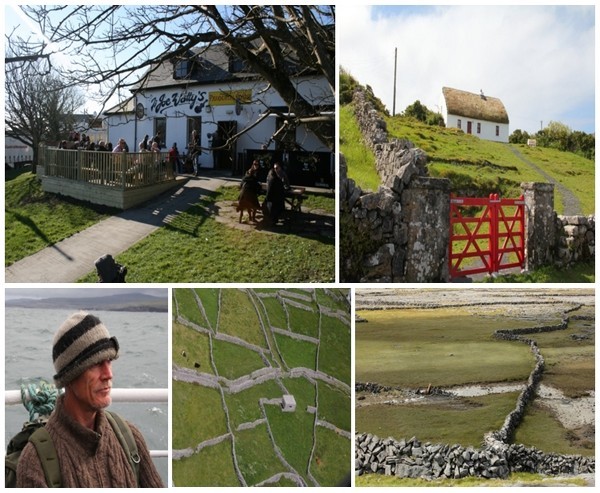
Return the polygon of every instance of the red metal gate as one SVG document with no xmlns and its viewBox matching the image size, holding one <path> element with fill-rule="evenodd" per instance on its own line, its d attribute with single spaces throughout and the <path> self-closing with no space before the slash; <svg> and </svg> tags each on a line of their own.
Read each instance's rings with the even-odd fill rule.
<svg viewBox="0 0 600 493">
<path fill-rule="evenodd" d="M 514 267 L 524 267 L 525 209 L 523 196 L 517 199 L 502 199 L 496 194 L 492 194 L 487 198 L 465 198 L 451 197 L 450 238 L 449 252 L 450 278 L 462 277 L 469 274 L 486 273 L 492 274 L 501 270 Z"/>
</svg>

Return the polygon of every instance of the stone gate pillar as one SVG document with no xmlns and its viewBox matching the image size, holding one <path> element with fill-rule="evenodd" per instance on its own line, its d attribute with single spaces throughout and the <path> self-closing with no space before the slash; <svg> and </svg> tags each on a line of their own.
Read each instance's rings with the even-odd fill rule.
<svg viewBox="0 0 600 493">
<path fill-rule="evenodd" d="M 412 180 L 409 187 L 405 189 L 401 197 L 402 211 L 402 221 L 407 227 L 408 238 L 406 252 L 403 282 L 447 282 L 449 278 L 448 254 L 449 250 L 450 222 L 450 181 L 446 179 L 419 177 Z"/>
<path fill-rule="evenodd" d="M 532 270 L 545 265 L 552 265 L 554 258 L 554 247 L 556 243 L 556 237 L 554 203 L 554 185 L 549 183 L 539 183 L 530 182 L 521 184 L 525 202 L 526 229 L 525 244 L 525 270 Z"/>
</svg>

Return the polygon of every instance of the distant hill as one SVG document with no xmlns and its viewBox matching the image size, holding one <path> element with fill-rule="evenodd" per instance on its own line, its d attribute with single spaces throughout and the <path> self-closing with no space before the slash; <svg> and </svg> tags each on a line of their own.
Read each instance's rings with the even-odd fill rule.
<svg viewBox="0 0 600 493">
<path fill-rule="evenodd" d="M 6 300 L 5 307 L 19 307 L 35 309 L 64 308 L 78 310 L 88 310 L 144 312 L 168 312 L 168 301 L 167 297 L 160 297 L 151 296 L 141 293 L 127 293 L 125 294 L 113 295 L 101 297 L 70 298 L 51 298 L 37 299 L 25 298 Z"/>
</svg>

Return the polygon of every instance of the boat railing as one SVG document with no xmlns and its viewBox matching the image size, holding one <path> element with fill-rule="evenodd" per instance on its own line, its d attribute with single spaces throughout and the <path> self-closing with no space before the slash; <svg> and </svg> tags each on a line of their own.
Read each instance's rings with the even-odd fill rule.
<svg viewBox="0 0 600 493">
<path fill-rule="evenodd" d="M 168 402 L 168 389 L 156 388 L 138 388 L 134 389 L 130 388 L 114 388 L 110 391 L 113 403 L 125 402 L 130 403 L 153 402 Z M 5 393 L 5 405 L 11 406 L 21 404 L 21 390 L 7 390 Z M 168 450 L 150 450 L 151 457 L 168 457 Z"/>
</svg>

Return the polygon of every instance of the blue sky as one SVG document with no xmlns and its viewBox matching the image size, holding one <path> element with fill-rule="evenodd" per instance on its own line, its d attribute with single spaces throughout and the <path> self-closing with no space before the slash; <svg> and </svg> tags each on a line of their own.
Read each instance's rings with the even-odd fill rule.
<svg viewBox="0 0 600 493">
<path fill-rule="evenodd" d="M 441 101 L 441 88 L 446 86 L 477 93 L 481 90 L 488 95 L 502 100 L 509 115 L 511 132 L 518 128 L 534 133 L 550 121 L 559 121 L 574 129 L 590 133 L 595 131 L 595 9 L 593 5 L 573 6 L 376 6 L 358 5 L 348 8 L 338 7 L 338 62 L 363 84 L 369 84 L 391 112 L 393 107 L 394 50 L 398 48 L 396 114 L 417 100 L 438 112 Z"/>
</svg>

